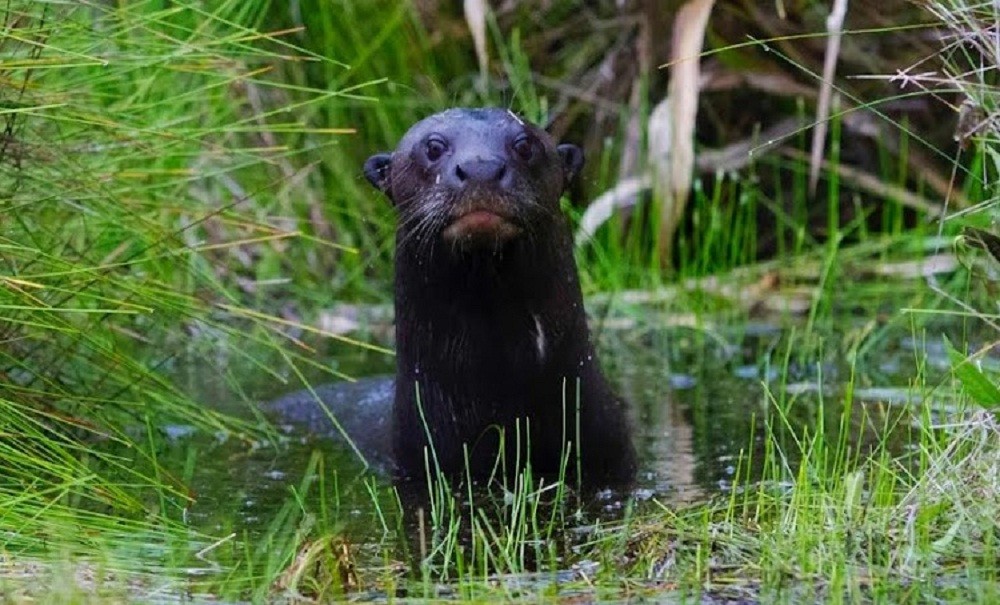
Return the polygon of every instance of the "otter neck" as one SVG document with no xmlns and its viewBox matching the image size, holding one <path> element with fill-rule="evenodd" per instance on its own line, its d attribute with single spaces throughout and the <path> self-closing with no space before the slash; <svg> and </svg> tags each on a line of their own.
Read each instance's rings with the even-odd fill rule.
<svg viewBox="0 0 1000 605">
<path fill-rule="evenodd" d="M 544 241 L 514 240 L 498 251 L 484 249 L 466 250 L 456 254 L 445 245 L 434 246 L 433 252 L 401 248 L 397 251 L 396 274 L 397 364 L 399 379 L 420 383 L 441 391 L 427 401 L 429 407 L 478 404 L 503 399 L 517 399 L 519 391 L 555 365 L 566 365 L 564 357 L 584 354 L 588 343 L 582 300 L 568 238 L 556 236 Z"/>
</svg>

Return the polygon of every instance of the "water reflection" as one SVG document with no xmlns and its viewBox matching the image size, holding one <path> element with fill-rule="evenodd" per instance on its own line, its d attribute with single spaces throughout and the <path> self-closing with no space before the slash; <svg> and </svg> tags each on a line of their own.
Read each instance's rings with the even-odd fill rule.
<svg viewBox="0 0 1000 605">
<path fill-rule="evenodd" d="M 621 394 L 630 401 L 636 418 L 636 445 L 642 460 L 639 489 L 665 503 L 684 503 L 706 499 L 731 489 L 739 466 L 740 481 L 761 477 L 766 422 L 775 420 L 778 400 L 782 400 L 781 421 L 770 434 L 789 466 L 795 464 L 799 434 L 822 422 L 831 438 L 844 417 L 852 418 L 845 428 L 861 448 L 868 434 L 875 439 L 885 422 L 873 421 L 870 410 L 844 416 L 842 383 L 851 373 L 835 360 L 789 356 L 786 334 L 775 328 L 743 329 L 740 334 L 699 342 L 696 335 L 678 335 L 676 331 L 646 331 L 639 339 L 629 332 L 600 334 L 603 361 Z M 299 483 L 311 467 L 317 477 L 326 477 L 323 496 L 336 508 L 325 513 L 373 539 L 386 530 L 385 510 L 375 510 L 380 491 L 391 492 L 386 475 L 367 471 L 350 448 L 337 441 L 296 428 L 259 444 L 207 442 L 199 436 L 178 436 L 177 443 L 197 450 L 198 465 L 189 482 L 198 499 L 190 511 L 195 522 L 211 528 L 240 527 L 261 531 L 290 497 L 306 493 L 310 487 Z M 240 391 L 231 390 L 232 380 L 217 380 L 218 373 L 198 372 L 199 365 L 186 374 L 186 385 L 227 412 L 253 415 L 248 401 L 269 400 L 296 387 L 240 380 Z M 888 393 L 908 377 L 880 374 L 875 379 L 883 382 L 868 388 L 873 397 Z M 341 362 L 364 374 L 364 364 L 355 359 Z M 384 373 L 389 360 L 379 358 L 372 366 Z M 238 501 L 237 519 L 226 517 Z M 853 398 L 850 406 L 866 406 L 860 398 Z"/>
</svg>

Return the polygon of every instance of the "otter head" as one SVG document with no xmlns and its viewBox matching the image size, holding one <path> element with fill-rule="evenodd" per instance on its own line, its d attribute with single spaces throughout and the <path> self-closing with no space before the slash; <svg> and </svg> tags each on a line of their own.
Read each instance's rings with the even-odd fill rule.
<svg viewBox="0 0 1000 605">
<path fill-rule="evenodd" d="M 399 241 L 413 240 L 422 245 L 441 240 L 452 244 L 451 249 L 490 247 L 497 251 L 506 242 L 534 232 L 543 233 L 543 224 L 559 216 L 559 198 L 583 164 L 583 153 L 577 146 L 566 144 L 557 145 L 549 134 L 505 109 L 452 109 L 429 117 L 415 124 L 404 136 L 394 152 L 377 154 L 365 161 L 364 172 L 369 181 L 391 199 L 400 212 Z"/>
</svg>

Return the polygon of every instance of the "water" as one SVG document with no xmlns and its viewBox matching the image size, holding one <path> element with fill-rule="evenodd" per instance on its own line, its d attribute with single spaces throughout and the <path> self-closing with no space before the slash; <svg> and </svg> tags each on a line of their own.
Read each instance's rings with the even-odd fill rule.
<svg viewBox="0 0 1000 605">
<path fill-rule="evenodd" d="M 761 476 L 766 420 L 775 418 L 776 401 L 787 398 L 780 426 L 774 431 L 784 455 L 794 465 L 797 452 L 795 438 L 820 422 L 835 428 L 842 419 L 844 383 L 852 376 L 843 355 L 798 341 L 785 330 L 770 324 L 753 324 L 726 332 L 711 333 L 671 329 L 605 330 L 600 333 L 600 348 L 605 367 L 621 394 L 630 401 L 637 418 L 636 444 L 642 461 L 637 497 L 668 503 L 702 501 L 729 491 L 742 472 L 741 482 Z M 345 444 L 294 430 L 254 444 L 189 435 L 176 438 L 172 454 L 199 460 L 188 482 L 197 499 L 187 512 L 190 523 L 211 532 L 246 531 L 252 536 L 262 535 L 289 501 L 324 502 L 323 514 L 356 543 L 380 542 L 400 526 L 390 483 L 383 474 L 368 472 Z M 873 442 L 884 423 L 876 417 L 905 412 L 909 376 L 905 369 L 912 366 L 914 342 L 903 336 L 888 343 L 870 372 L 854 375 L 855 394 L 848 437 L 860 447 L 870 438 Z M 186 373 L 186 385 L 202 399 L 229 413 L 248 413 L 226 384 L 192 366 Z M 339 368 L 358 375 L 391 371 L 392 359 L 369 351 L 338 358 Z M 259 400 L 269 400 L 295 387 L 243 380 L 240 387 Z M 629 494 L 606 495 L 591 502 L 593 514 L 613 517 Z M 302 484 L 310 468 L 323 477 L 323 487 Z M 948 364 L 932 351 L 930 366 Z M 906 437 L 903 430 L 896 440 L 904 448 Z"/>
<path fill-rule="evenodd" d="M 632 493 L 598 492 L 569 497 L 560 511 L 542 506 L 538 519 L 559 518 L 558 533 L 544 540 L 504 534 L 515 512 L 516 498 L 498 491 L 456 494 L 457 516 L 464 515 L 471 496 L 480 522 L 490 524 L 519 566 L 516 573 L 490 567 L 490 573 L 513 592 L 544 593 L 564 576 L 579 579 L 594 562 L 579 559 L 575 547 L 592 539 L 597 528 L 620 519 L 632 501 L 638 508 L 706 502 L 768 476 L 761 464 L 766 448 L 777 448 L 790 473 L 796 472 L 799 439 L 822 423 L 828 439 L 839 440 L 838 426 L 855 451 L 884 438 L 899 453 L 908 448 L 912 394 L 907 388 L 918 358 L 929 380 L 948 369 L 946 352 L 936 341 L 925 342 L 905 332 L 881 337 L 876 348 L 849 362 L 859 354 L 843 335 L 797 337 L 795 328 L 764 323 L 733 327 L 663 328 L 662 318 L 650 317 L 640 321 L 610 322 L 597 331 L 600 354 L 607 373 L 636 413 L 636 443 L 642 462 L 638 486 Z M 426 492 L 396 491 L 386 476 L 365 468 L 346 444 L 301 430 L 279 431 L 257 435 L 206 434 L 185 426 L 162 427 L 165 441 L 157 445 L 157 462 L 193 500 L 170 494 L 151 494 L 146 503 L 150 510 L 165 510 L 168 518 L 184 522 L 192 532 L 179 540 L 177 553 L 157 536 L 138 540 L 143 554 L 132 556 L 144 570 L 163 567 L 215 590 L 226 578 L 286 576 L 304 554 L 294 549 L 322 538 L 350 552 L 355 573 L 377 575 L 359 585 L 384 586 L 384 576 L 437 578 L 455 560 L 432 549 L 449 536 L 436 525 Z M 254 419 L 253 402 L 268 401 L 298 388 L 291 382 L 283 385 L 251 364 L 241 368 L 238 357 L 212 360 L 195 354 L 176 369 L 175 379 L 194 397 L 228 414 Z M 334 345 L 337 349 L 315 353 L 343 372 L 357 376 L 392 372 L 391 356 Z M 451 537 L 464 546 L 474 539 L 466 524 Z M 434 596 L 445 597 L 457 587 L 433 580 Z M 847 334 L 859 328 L 846 319 L 837 325 Z M 245 598 L 245 587 L 219 596 Z M 551 488 L 537 499 L 548 503 L 555 498 Z"/>
</svg>

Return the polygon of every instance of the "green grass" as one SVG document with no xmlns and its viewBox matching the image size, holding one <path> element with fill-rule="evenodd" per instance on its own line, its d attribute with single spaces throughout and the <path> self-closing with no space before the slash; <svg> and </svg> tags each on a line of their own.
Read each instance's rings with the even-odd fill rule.
<svg viewBox="0 0 1000 605">
<path fill-rule="evenodd" d="M 412 122 L 447 105 L 510 104 L 538 121 L 559 104 L 558 94 L 531 73 L 538 49 L 536 22 L 505 31 L 491 22 L 491 44 L 503 78 L 479 86 L 475 58 L 462 36 L 427 31 L 409 3 L 304 0 L 300 3 L 160 1 L 63 3 L 14 0 L 0 5 L 0 336 L 0 594 L 13 602 L 135 600 L 157 591 L 263 601 L 291 589 L 326 598 L 364 591 L 478 601 L 496 598 L 555 601 L 576 594 L 611 598 L 670 594 L 696 602 L 699 594 L 792 602 L 990 602 L 996 599 L 1000 430 L 994 413 L 997 369 L 986 345 L 996 338 L 990 259 L 969 251 L 964 268 L 925 281 L 871 271 L 942 252 L 964 224 L 988 229 L 995 199 L 996 131 L 980 130 L 956 164 L 954 185 L 974 206 L 939 224 L 890 195 L 875 200 L 837 169 L 846 132 L 835 116 L 824 191 L 815 201 L 806 195 L 808 167 L 797 155 L 764 154 L 739 173 L 697 179 L 672 276 L 661 271 L 655 243 L 656 208 L 641 202 L 629 223 L 619 215 L 578 253 L 587 292 L 609 292 L 595 305 L 603 319 L 634 321 L 640 341 L 651 324 L 677 322 L 666 345 L 652 335 L 649 354 L 708 369 L 767 297 L 806 301 L 790 335 L 756 354 L 755 363 L 778 373 L 723 431 L 763 437 L 738 455 L 730 489 L 698 503 L 627 502 L 625 512 L 603 514 L 563 483 L 538 484 L 532 475 L 486 494 L 434 483 L 422 509 L 379 482 L 353 480 L 347 463 L 319 447 L 268 496 L 278 504 L 253 523 L 240 517 L 245 492 L 224 494 L 206 520 L 190 520 L 209 495 L 189 491 L 203 476 L 249 465 L 249 483 L 265 482 L 264 470 L 245 461 L 260 451 L 287 458 L 290 445 L 255 417 L 255 398 L 344 375 L 353 354 L 384 358 L 384 348 L 314 329 L 313 316 L 333 299 L 384 303 L 390 298 L 393 210 L 365 183 L 359 168 L 367 155 L 390 147 Z M 947 330 L 953 344 L 943 374 L 919 347 L 912 353 L 911 406 L 858 406 L 852 395 L 902 330 L 929 347 Z M 990 73 L 978 73 L 974 44 L 947 47 L 944 84 L 991 111 L 998 95 Z M 881 180 L 934 197 L 906 158 L 925 141 L 904 122 L 900 148 L 877 148 Z M 796 372 L 833 357 L 852 369 L 816 399 L 788 391 Z M 220 377 L 239 414 L 213 412 L 180 377 L 191 368 Z M 622 143 L 612 139 L 590 163 L 587 187 L 592 194 L 613 186 Z M 943 21 L 976 41 L 990 9 L 938 2 Z M 702 402 L 691 408 L 694 429 L 707 444 L 721 421 Z M 603 51 L 603 37 L 562 47 L 557 58 L 571 64 Z M 624 376 L 631 362 L 610 352 L 604 362 Z M 636 304 L 617 292 L 634 288 L 650 297 Z M 170 438 L 170 429 L 190 427 L 196 437 Z M 807 150 L 804 131 L 791 139 L 797 151 Z M 781 285 L 754 291 L 770 275 Z M 763 245 L 772 246 L 773 258 L 757 260 Z M 948 313 L 966 314 L 957 330 Z M 845 203 L 857 212 L 841 221 Z M 808 120 L 801 103 L 791 113 Z"/>
<path fill-rule="evenodd" d="M 999 477 L 994 466 L 1000 447 L 1000 428 L 994 415 L 977 410 L 951 377 L 938 384 L 926 374 L 918 374 L 910 388 L 917 403 L 899 408 L 861 405 L 854 401 L 854 374 L 832 394 L 813 398 L 789 393 L 782 381 L 763 385 L 752 425 L 762 426 L 762 447 L 751 441 L 737 458 L 730 488 L 705 502 L 682 504 L 666 499 L 634 503 L 624 514 L 601 515 L 590 502 L 554 484 L 538 486 L 527 473 L 523 480 L 493 493 L 453 491 L 443 482 L 433 484 L 421 510 L 405 504 L 390 516 L 408 519 L 409 530 L 389 520 L 384 525 L 397 533 L 374 554 L 357 545 L 346 556 L 320 558 L 314 547 L 302 551 L 311 563 L 296 579 L 304 592 L 322 599 L 360 588 L 363 594 L 395 593 L 432 598 L 449 595 L 463 602 L 488 599 L 557 600 L 573 593 L 602 598 L 672 595 L 698 603 L 701 597 L 762 599 L 769 602 L 923 602 L 928 598 L 949 602 L 990 602 L 998 592 L 996 560 Z M 342 528 L 322 530 L 311 544 L 351 544 L 351 532 Z M 798 343 L 793 338 L 779 354 L 780 376 L 788 376 Z M 322 578 L 337 578 L 346 564 L 358 570 L 353 587 Z M 409 574 L 379 561 L 412 561 Z M 315 511 L 319 504 L 305 504 L 305 511 Z"/>
<path fill-rule="evenodd" d="M 236 361 L 253 366 L 272 381 L 287 382 L 290 376 L 275 363 L 283 359 L 331 371 L 285 333 L 295 322 L 282 322 L 259 310 L 280 285 L 263 265 L 248 262 L 262 250 L 285 253 L 290 267 L 298 260 L 288 241 L 303 240 L 350 257 L 359 252 L 301 234 L 297 221 L 283 220 L 272 208 L 298 198 L 297 167 L 307 149 L 285 139 L 310 135 L 327 147 L 346 134 L 297 120 L 293 110 L 357 95 L 340 89 L 326 91 L 293 86 L 270 73 L 276 60 L 328 62 L 257 30 L 263 13 L 242 2 L 215 3 L 212 12 L 145 1 L 121 5 L 14 2 L 0 8 L 4 28 L 0 40 L 0 116 L 6 129 L 0 153 L 0 201 L 4 227 L 0 239 L 0 311 L 5 318 L 0 356 L 0 420 L 4 465 L 0 487 L 4 551 L 15 557 L 46 552 L 94 553 L 130 524 L 148 530 L 149 539 L 138 532 L 130 542 L 168 540 L 196 550 L 204 546 L 181 522 L 191 499 L 177 469 L 160 465 L 164 427 L 183 425 L 249 442 L 268 434 L 261 426 L 216 413 L 180 389 L 171 374 L 194 361 L 222 372 Z"/>
</svg>

